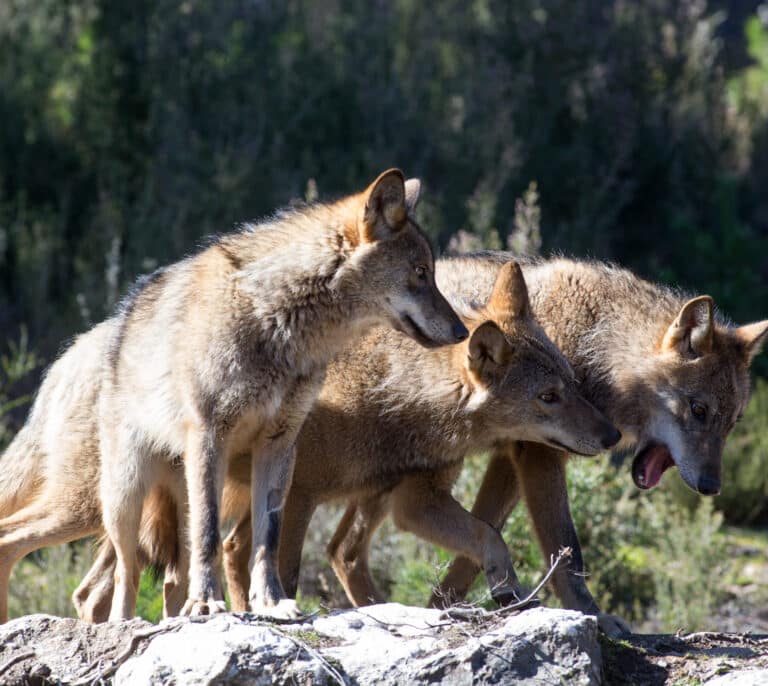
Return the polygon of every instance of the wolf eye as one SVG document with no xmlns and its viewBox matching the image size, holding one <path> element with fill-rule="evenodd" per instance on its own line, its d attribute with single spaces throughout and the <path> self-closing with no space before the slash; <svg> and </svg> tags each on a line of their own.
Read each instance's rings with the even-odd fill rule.
<svg viewBox="0 0 768 686">
<path fill-rule="evenodd" d="M 419 265 L 414 267 L 414 270 L 416 274 L 419 279 L 424 280 L 426 277 L 426 268 L 423 266 Z"/>
<path fill-rule="evenodd" d="M 548 391 L 539 395 L 539 399 L 543 402 L 547 404 L 553 404 L 559 400 L 558 394 L 552 391 Z"/>
<path fill-rule="evenodd" d="M 690 404 L 692 413 L 697 420 L 703 421 L 706 419 L 707 413 L 707 407 L 702 403 L 695 400 L 692 400 Z"/>
</svg>

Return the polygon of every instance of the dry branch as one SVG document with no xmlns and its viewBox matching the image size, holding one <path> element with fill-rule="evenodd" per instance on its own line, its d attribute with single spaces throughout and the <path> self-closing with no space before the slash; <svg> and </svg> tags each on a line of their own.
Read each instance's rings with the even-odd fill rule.
<svg viewBox="0 0 768 686">
<path fill-rule="evenodd" d="M 572 554 L 571 547 L 560 548 L 557 558 L 551 561 L 550 568 L 533 590 L 522 600 L 491 611 L 475 606 L 457 606 L 448 608 L 441 614 L 441 618 L 456 619 L 462 620 L 498 616 L 521 610 L 527 607 L 535 600 L 537 595 L 565 560 L 569 560 Z"/>
</svg>

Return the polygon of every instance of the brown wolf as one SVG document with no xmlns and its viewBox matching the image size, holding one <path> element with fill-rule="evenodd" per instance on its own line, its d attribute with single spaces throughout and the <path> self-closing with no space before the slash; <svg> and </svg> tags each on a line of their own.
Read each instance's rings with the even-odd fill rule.
<svg viewBox="0 0 768 686">
<path fill-rule="evenodd" d="M 94 389 L 98 397 L 98 450 L 101 454 L 100 490 L 104 521 L 118 553 L 112 619 L 133 615 L 137 580 L 137 535 L 144 496 L 153 486 L 161 487 L 182 457 L 189 502 L 191 538 L 190 587 L 184 613 L 214 612 L 224 609 L 217 571 L 219 504 L 227 457 L 245 449 L 253 456 L 254 542 L 251 606 L 261 611 L 294 614 L 293 601 L 285 602 L 274 566 L 285 487 L 291 479 L 294 437 L 323 378 L 325 365 L 346 342 L 376 323 L 388 323 L 427 346 L 445 345 L 467 337 L 466 329 L 435 286 L 431 249 L 411 215 L 420 191 L 418 180 L 405 181 L 398 169 L 383 173 L 366 191 L 329 205 L 316 205 L 281 215 L 271 222 L 222 237 L 200 253 L 152 275 L 124 301 L 122 310 L 111 323 L 105 354 L 89 363 L 102 369 Z M 0 523 L 0 553 L 7 591 L 7 572 L 30 545 L 17 530 L 18 510 L 39 509 L 39 486 L 14 497 L 2 511 L 15 513 Z M 25 427 L 4 456 L 3 463 L 17 458 L 38 441 L 37 430 L 50 431 L 58 427 L 44 390 L 35 406 L 41 425 Z M 53 367 L 48 391 L 56 392 L 56 371 L 80 362 L 76 346 Z M 184 494 L 168 493 L 179 525 L 186 523 Z M 46 543 L 76 537 L 60 528 L 45 538 Z M 57 464 L 54 445 L 51 456 L 40 450 L 37 461 Z M 182 558 L 187 548 L 183 534 L 176 545 Z M 16 547 L 4 549 L 6 535 L 18 540 Z M 88 405 L 85 393 L 76 407 Z"/>
<path fill-rule="evenodd" d="M 503 601 L 521 594 L 506 545 L 496 530 L 469 514 L 451 496 L 450 491 L 465 454 L 518 440 L 540 441 L 584 454 L 594 454 L 614 444 L 621 436 L 579 393 L 569 364 L 534 321 L 520 267 L 511 261 L 499 270 L 492 294 L 482 306 L 465 307 L 462 313 L 472 333 L 469 341 L 453 348 L 427 351 L 396 334 L 381 329 L 371 333 L 361 344 L 350 347 L 330 365 L 322 390 L 297 439 L 297 461 L 286 506 L 280 548 L 280 573 L 289 593 L 295 593 L 302 545 L 308 522 L 318 504 L 337 497 L 390 498 L 398 525 L 448 548 L 468 555 L 483 567 L 494 596 Z M 224 514 L 238 521 L 225 543 L 225 565 L 233 609 L 247 609 L 248 558 L 251 541 L 247 460 L 232 462 L 225 489 Z M 115 556 L 107 547 L 77 594 L 81 607 L 102 607 L 103 579 L 109 579 Z M 360 604 L 378 596 L 367 574 L 344 576 L 350 596 Z M 334 567 L 343 568 L 347 560 L 342 555 L 334 556 Z M 149 509 L 162 509 L 162 505 L 149 503 Z"/>
<path fill-rule="evenodd" d="M 628 271 L 606 264 L 554 259 L 524 266 L 534 312 L 545 330 L 573 364 L 583 392 L 623 433 L 622 447 L 635 449 L 631 475 L 638 488 L 656 487 L 664 471 L 676 466 L 687 485 L 706 496 L 720 492 L 722 447 L 725 439 L 742 413 L 749 397 L 748 367 L 768 335 L 768 320 L 736 328 L 714 315 L 712 299 L 706 296 L 688 299 L 678 292 L 643 281 Z M 567 453 L 539 443 L 496 445 L 472 513 L 499 530 L 522 494 L 526 500 L 545 558 L 567 544 L 573 549 L 575 558 L 570 570 L 554 576 L 554 590 L 565 607 L 594 613 L 598 609 L 585 584 L 579 544 L 569 510 L 565 478 Z M 387 510 L 386 498 L 353 501 L 345 514 L 329 550 L 334 558 L 345 557 L 345 565 L 333 565 L 346 587 L 365 583 L 367 544 Z M 438 284 L 458 308 L 457 292 L 468 302 L 483 301 L 509 254 L 487 253 L 438 262 Z M 436 605 L 463 598 L 479 570 L 478 562 L 467 556 L 456 559 L 431 602 Z"/>
</svg>

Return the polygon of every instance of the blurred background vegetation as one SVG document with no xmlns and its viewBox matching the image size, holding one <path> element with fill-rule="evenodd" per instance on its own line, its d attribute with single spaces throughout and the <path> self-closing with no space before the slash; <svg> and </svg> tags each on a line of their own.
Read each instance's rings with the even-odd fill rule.
<svg viewBox="0 0 768 686">
<path fill-rule="evenodd" d="M 296 199 L 328 198 L 359 189 L 386 167 L 396 165 L 427 184 L 420 218 L 439 250 L 508 246 L 524 252 L 558 252 L 616 260 L 647 277 L 713 295 L 723 311 L 741 323 L 768 315 L 768 5 L 746 0 L 625 0 L 381 1 L 138 0 L 128 4 L 99 0 L 3 0 L 0 14 L 0 444 L 9 440 L 22 421 L 41 372 L 67 338 L 105 317 L 133 278 L 192 250 L 203 236 L 261 216 Z M 625 468 L 594 461 L 574 462 L 572 497 L 595 593 L 605 607 L 666 628 L 704 626 L 747 593 L 759 593 L 764 541 L 755 529 L 768 519 L 768 384 L 760 382 L 746 418 L 728 444 L 726 490 L 714 503 L 690 497 L 667 475 L 664 488 L 650 494 L 633 491 Z M 14 611 L 72 612 L 67 598 L 90 557 L 85 547 L 32 556 L 16 573 Z M 443 554 L 389 529 L 379 539 L 377 573 L 396 599 L 423 602 Z M 340 597 L 320 553 L 330 532 L 318 528 L 308 551 L 307 597 L 332 602 Z M 524 578 L 531 580 L 542 567 L 521 509 L 506 529 Z M 458 493 L 468 502 L 484 462 L 480 459 L 468 469 Z M 18 580 L 44 568 L 56 592 Z M 156 612 L 155 583 L 144 581 L 146 614 Z M 768 355 L 755 363 L 758 376 L 768 376 Z"/>
</svg>

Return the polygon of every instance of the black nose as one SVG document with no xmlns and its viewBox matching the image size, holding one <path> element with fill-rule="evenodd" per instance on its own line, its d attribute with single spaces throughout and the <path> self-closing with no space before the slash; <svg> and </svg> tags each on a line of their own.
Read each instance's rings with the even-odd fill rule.
<svg viewBox="0 0 768 686">
<path fill-rule="evenodd" d="M 452 329 L 454 337 L 457 343 L 464 340 L 468 337 L 469 333 L 466 327 L 460 322 L 454 324 Z"/>
<path fill-rule="evenodd" d="M 704 495 L 717 495 L 720 491 L 720 480 L 710 476 L 700 476 L 697 485 L 698 492 Z"/>
<path fill-rule="evenodd" d="M 611 426 L 609 430 L 603 435 L 602 440 L 602 446 L 607 449 L 613 446 L 618 443 L 621 439 L 622 435 L 615 427 Z"/>
</svg>

